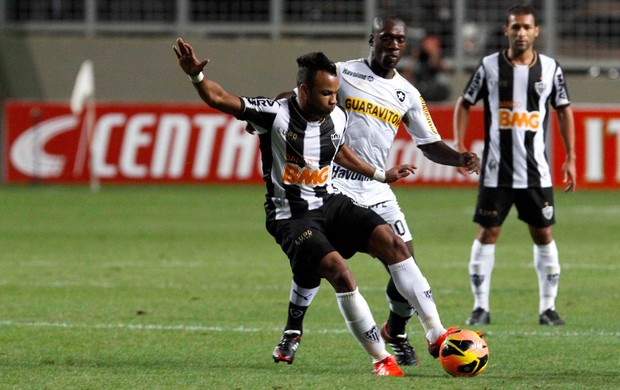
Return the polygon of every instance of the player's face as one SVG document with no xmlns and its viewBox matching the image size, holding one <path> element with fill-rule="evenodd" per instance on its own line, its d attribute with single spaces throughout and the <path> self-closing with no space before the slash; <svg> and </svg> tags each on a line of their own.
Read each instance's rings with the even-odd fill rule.
<svg viewBox="0 0 620 390">
<path fill-rule="evenodd" d="M 406 44 L 406 28 L 404 24 L 388 21 L 382 30 L 372 35 L 369 42 L 373 49 L 372 54 L 372 61 L 386 70 L 390 70 L 395 69 L 403 54 Z"/>
<path fill-rule="evenodd" d="M 318 71 L 313 84 L 306 86 L 307 90 L 307 97 L 306 110 L 314 117 L 319 118 L 323 118 L 327 116 L 333 111 L 337 104 L 337 94 L 339 86 L 338 78 L 324 71 Z"/>
<path fill-rule="evenodd" d="M 535 39 L 538 37 L 540 29 L 536 25 L 534 16 L 530 14 L 521 14 L 519 15 L 510 15 L 504 28 L 504 34 L 507 38 L 509 42 L 509 46 L 515 54 L 523 53 L 532 49 Z"/>
</svg>

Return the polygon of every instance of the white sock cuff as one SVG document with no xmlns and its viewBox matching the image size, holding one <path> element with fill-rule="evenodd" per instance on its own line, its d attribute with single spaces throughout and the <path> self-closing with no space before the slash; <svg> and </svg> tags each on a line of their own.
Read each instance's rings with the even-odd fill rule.
<svg viewBox="0 0 620 390">
<path fill-rule="evenodd" d="M 342 293 L 336 293 L 336 296 L 339 301 L 348 301 L 356 299 L 356 297 L 359 293 L 359 289 L 357 286 L 354 291 Z"/>
<path fill-rule="evenodd" d="M 405 270 L 411 268 L 417 269 L 419 270 L 413 258 L 414 257 L 409 257 L 409 258 L 397 263 L 389 265 L 388 266 L 390 273 Z"/>
<path fill-rule="evenodd" d="M 293 280 L 291 284 L 290 294 L 289 301 L 295 305 L 305 307 L 309 306 L 319 290 L 320 286 L 313 288 L 308 289 L 300 286 Z"/>
<path fill-rule="evenodd" d="M 558 253 L 557 247 L 555 242 L 553 239 L 549 244 L 543 245 L 534 245 L 534 251 L 543 256 L 548 256 L 557 255 Z"/>
<path fill-rule="evenodd" d="M 482 244 L 479 240 L 475 239 L 472 245 L 472 253 L 477 253 L 481 255 L 493 255 L 494 253 L 495 248 L 495 244 Z"/>
</svg>

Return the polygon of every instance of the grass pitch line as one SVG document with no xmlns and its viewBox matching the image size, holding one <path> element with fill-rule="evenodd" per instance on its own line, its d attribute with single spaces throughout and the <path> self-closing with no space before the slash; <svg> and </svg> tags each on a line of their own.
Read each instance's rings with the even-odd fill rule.
<svg viewBox="0 0 620 390">
<path fill-rule="evenodd" d="M 232 327 L 189 325 L 169 325 L 147 324 L 125 324 L 121 323 L 111 324 L 86 324 L 47 322 L 21 322 L 9 320 L 0 320 L 0 326 L 13 327 L 51 328 L 74 329 L 116 329 L 137 330 L 160 331 L 208 332 L 222 332 L 245 333 L 270 332 L 280 333 L 283 330 L 279 327 L 267 328 L 246 327 L 244 326 Z M 508 332 L 498 331 L 485 331 L 484 333 L 488 335 L 515 336 L 565 337 L 620 337 L 620 331 L 614 332 L 600 331 L 594 330 L 576 332 L 570 331 L 565 332 L 561 330 L 551 331 L 512 331 Z M 331 334 L 339 334 L 348 333 L 348 329 L 305 329 L 304 333 Z"/>
</svg>

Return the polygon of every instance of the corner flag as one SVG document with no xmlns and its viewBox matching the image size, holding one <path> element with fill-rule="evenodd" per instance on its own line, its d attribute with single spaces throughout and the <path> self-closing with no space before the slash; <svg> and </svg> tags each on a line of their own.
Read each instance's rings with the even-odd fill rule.
<svg viewBox="0 0 620 390">
<path fill-rule="evenodd" d="M 85 108 L 86 110 L 80 136 L 74 169 L 74 173 L 79 176 L 83 171 L 83 167 L 88 165 L 90 176 L 90 183 L 92 191 L 98 191 L 100 186 L 94 165 L 94 155 L 95 151 L 92 143 L 96 118 L 95 107 L 95 87 L 94 68 L 91 60 L 86 60 L 81 64 L 71 96 L 70 102 L 71 110 L 74 115 L 81 115 Z M 91 159 L 87 165 L 86 161 L 89 154 Z"/>
<path fill-rule="evenodd" d="M 95 93 L 95 85 L 93 64 L 91 60 L 86 60 L 82 63 L 78 73 L 71 97 L 70 105 L 71 109 L 74 114 L 81 114 L 85 104 L 88 99 L 94 97 Z"/>
</svg>

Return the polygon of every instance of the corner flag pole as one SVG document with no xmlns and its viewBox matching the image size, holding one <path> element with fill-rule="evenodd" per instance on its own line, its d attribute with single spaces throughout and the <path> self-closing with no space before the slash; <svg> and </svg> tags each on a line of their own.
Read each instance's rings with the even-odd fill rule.
<svg viewBox="0 0 620 390">
<path fill-rule="evenodd" d="M 84 165 L 88 164 L 91 190 L 97 192 L 100 188 L 100 182 L 94 164 L 94 147 L 92 142 L 94 135 L 96 115 L 95 85 L 94 70 L 93 65 L 91 60 L 86 60 L 82 63 L 78 73 L 71 97 L 71 110 L 74 115 L 80 115 L 85 111 L 84 118 L 77 150 L 76 155 L 76 162 L 74 166 L 74 173 L 77 175 L 82 174 Z M 87 156 L 89 157 L 87 162 Z"/>
</svg>

